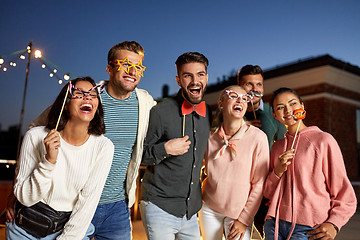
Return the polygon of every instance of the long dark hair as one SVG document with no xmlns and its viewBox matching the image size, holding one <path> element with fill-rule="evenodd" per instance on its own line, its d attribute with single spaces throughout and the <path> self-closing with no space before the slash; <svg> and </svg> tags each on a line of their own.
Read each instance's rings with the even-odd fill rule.
<svg viewBox="0 0 360 240">
<path fill-rule="evenodd" d="M 48 122 L 46 128 L 50 130 L 55 128 L 57 123 L 58 119 L 67 90 L 70 83 L 69 81 L 62 89 L 53 104 L 48 115 Z M 99 102 L 98 107 L 94 116 L 89 125 L 88 129 L 88 133 L 95 135 L 100 135 L 105 133 L 104 114 L 103 109 L 99 95 L 97 97 Z M 66 100 L 64 109 L 61 117 L 59 123 L 57 131 L 60 131 L 64 129 L 66 124 L 69 119 L 69 115 L 65 108 L 69 103 L 72 97 L 70 93 L 68 93 Z M 75 86 L 77 82 L 82 81 L 86 81 L 90 83 L 95 87 L 96 85 L 95 81 L 90 77 L 80 77 L 82 78 L 77 78 L 71 81 L 71 84 Z M 95 90 L 98 92 L 98 89 Z"/>
</svg>

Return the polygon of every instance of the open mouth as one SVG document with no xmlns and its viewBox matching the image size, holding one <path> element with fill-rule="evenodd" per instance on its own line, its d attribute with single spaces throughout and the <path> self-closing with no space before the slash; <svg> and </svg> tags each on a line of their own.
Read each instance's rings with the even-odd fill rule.
<svg viewBox="0 0 360 240">
<path fill-rule="evenodd" d="M 196 95 L 196 96 L 200 94 L 201 92 L 201 88 L 199 87 L 192 87 L 194 88 L 190 88 L 189 91 L 192 95 Z"/>
<path fill-rule="evenodd" d="M 242 111 L 243 109 L 244 108 L 240 105 L 236 105 L 236 107 L 235 105 L 233 109 L 237 111 Z"/>
<path fill-rule="evenodd" d="M 82 104 L 80 107 L 80 110 L 83 112 L 88 113 L 92 111 L 93 107 L 91 104 L 85 103 L 86 104 Z"/>
</svg>

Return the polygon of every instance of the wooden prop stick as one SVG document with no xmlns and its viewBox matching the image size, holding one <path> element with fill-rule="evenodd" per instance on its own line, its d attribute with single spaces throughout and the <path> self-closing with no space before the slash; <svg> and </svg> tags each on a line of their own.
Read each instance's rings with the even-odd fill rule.
<svg viewBox="0 0 360 240">
<path fill-rule="evenodd" d="M 253 104 L 253 102 L 254 101 L 250 100 L 252 107 L 252 109 L 254 116 L 255 121 L 257 119 L 256 116 Z"/>
<path fill-rule="evenodd" d="M 294 149 L 293 148 L 297 135 L 300 125 L 300 124 L 302 120 L 300 119 L 299 121 L 295 135 L 290 149 Z"/>
<path fill-rule="evenodd" d="M 185 115 L 183 115 L 183 126 L 182 133 L 182 137 L 184 137 L 185 129 Z"/>
<path fill-rule="evenodd" d="M 306 111 L 304 109 L 300 108 L 298 109 L 296 109 L 293 114 L 294 118 L 298 119 L 299 121 L 296 132 L 295 133 L 295 134 L 291 147 L 292 150 L 298 133 L 299 129 L 302 119 L 304 119 L 306 115 Z"/>
<path fill-rule="evenodd" d="M 65 104 L 68 94 L 69 90 L 70 83 L 67 88 L 66 94 L 63 102 L 62 106 L 57 122 L 55 129 L 56 132 L 57 130 L 61 116 L 62 116 L 62 114 Z"/>
</svg>

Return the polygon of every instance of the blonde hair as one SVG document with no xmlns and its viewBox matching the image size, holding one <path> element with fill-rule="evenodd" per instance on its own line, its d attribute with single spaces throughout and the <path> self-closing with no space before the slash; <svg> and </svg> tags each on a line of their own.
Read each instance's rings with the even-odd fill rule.
<svg viewBox="0 0 360 240">
<path fill-rule="evenodd" d="M 220 128 L 223 123 L 223 115 L 222 110 L 219 106 L 216 110 L 215 115 L 212 122 L 211 131 L 212 134 L 217 132 Z M 242 87 L 238 85 L 232 85 L 225 88 L 220 92 L 218 100 L 218 103 L 222 102 L 225 94 L 225 91 L 228 90 L 235 88 L 239 88 L 245 91 L 246 90 Z M 245 116 L 244 119 L 245 121 Z"/>
</svg>

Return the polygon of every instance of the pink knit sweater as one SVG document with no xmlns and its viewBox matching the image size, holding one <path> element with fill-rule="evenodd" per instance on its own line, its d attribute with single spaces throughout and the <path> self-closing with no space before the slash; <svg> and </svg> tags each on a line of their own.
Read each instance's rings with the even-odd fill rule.
<svg viewBox="0 0 360 240">
<path fill-rule="evenodd" d="M 215 211 L 234 219 L 237 219 L 245 225 L 250 225 L 262 199 L 263 185 L 267 175 L 269 167 L 269 157 L 268 142 L 265 133 L 256 127 L 250 126 L 239 141 L 236 142 L 237 153 L 236 158 L 232 160 L 230 149 L 228 147 L 220 158 L 214 159 L 215 155 L 224 144 L 224 140 L 216 133 L 211 135 L 208 141 L 207 151 L 205 155 L 205 164 L 207 176 L 203 186 L 203 199 L 210 208 Z"/>
<path fill-rule="evenodd" d="M 271 201 L 267 217 L 276 217 L 277 207 L 279 204 L 279 209 L 278 218 L 284 220 L 298 224 L 313 226 L 319 224 L 326 222 L 330 222 L 336 225 L 340 229 L 350 218 L 356 210 L 357 202 L 355 194 L 347 175 L 342 156 L 341 151 L 335 139 L 329 134 L 320 130 L 318 127 L 308 127 L 299 132 L 294 146 L 295 150 L 295 156 L 284 175 L 279 179 L 274 172 L 274 166 L 279 163 L 278 156 L 290 148 L 294 137 L 287 133 L 285 138 L 277 141 L 272 147 L 270 155 L 270 171 L 267 178 L 264 189 L 264 196 Z"/>
</svg>

